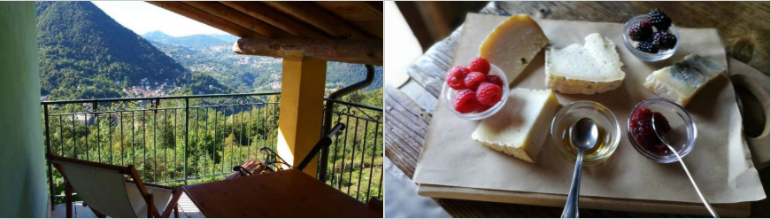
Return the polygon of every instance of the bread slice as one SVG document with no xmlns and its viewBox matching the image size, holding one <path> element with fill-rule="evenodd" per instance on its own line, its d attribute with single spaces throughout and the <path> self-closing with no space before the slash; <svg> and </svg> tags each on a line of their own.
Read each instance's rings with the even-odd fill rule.
<svg viewBox="0 0 771 220">
<path fill-rule="evenodd" d="M 506 105 L 496 114 L 488 118 L 483 120 L 472 134 L 472 139 L 488 147 L 526 161 L 529 162 L 534 162 L 542 148 L 542 144 L 549 132 L 550 122 L 559 105 L 558 101 L 551 90 L 533 90 L 521 88 L 516 88 L 511 90 Z"/>
<path fill-rule="evenodd" d="M 547 88 L 566 94 L 589 94 L 602 93 L 616 89 L 622 84 L 625 74 L 621 69 L 623 65 L 615 48 L 615 44 L 611 40 L 596 33 L 586 36 L 584 45 L 573 44 L 563 49 L 557 49 L 553 47 L 549 47 L 546 51 L 546 68 L 545 72 L 546 76 L 545 80 Z"/>
<path fill-rule="evenodd" d="M 647 89 L 662 98 L 670 100 L 684 107 L 688 104 L 695 94 L 706 84 L 714 79 L 719 75 L 724 73 L 726 69 L 718 63 L 694 54 L 689 54 L 683 60 L 672 65 L 663 68 L 654 72 L 646 78 L 644 85 Z"/>
</svg>

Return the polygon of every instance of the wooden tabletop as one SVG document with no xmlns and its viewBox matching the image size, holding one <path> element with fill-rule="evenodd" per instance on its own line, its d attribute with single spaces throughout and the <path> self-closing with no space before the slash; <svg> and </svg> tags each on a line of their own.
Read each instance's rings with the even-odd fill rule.
<svg viewBox="0 0 771 220">
<path fill-rule="evenodd" d="M 624 23 L 632 16 L 646 13 L 653 8 L 659 8 L 667 13 L 678 26 L 694 28 L 716 28 L 723 41 L 728 56 L 737 59 L 754 67 L 765 74 L 769 75 L 769 2 L 763 2 L 518 2 L 492 2 L 479 13 L 500 15 L 527 14 L 534 17 L 561 20 L 575 20 Z M 437 103 L 446 70 L 450 68 L 451 62 L 462 27 L 455 30 L 452 35 L 442 41 L 438 42 L 407 69 L 411 79 L 399 88 L 386 86 L 384 94 L 384 103 L 386 116 L 384 137 L 386 156 L 409 177 L 412 178 L 425 138 L 425 134 Z M 454 217 L 559 217 L 562 211 L 562 207 L 548 207 L 448 199 L 436 199 L 437 203 Z M 581 217 L 692 217 L 686 215 L 611 211 L 580 209 Z M 752 204 L 751 217 L 769 217 L 769 198 Z M 769 194 L 769 167 L 758 170 L 767 198 Z"/>
<path fill-rule="evenodd" d="M 294 217 L 301 218 L 305 217 L 328 218 L 356 217 L 361 218 L 382 218 L 382 211 L 374 209 L 339 191 L 297 170 L 288 170 L 277 172 L 203 184 L 183 186 L 185 192 L 207 218 L 261 218 Z"/>
</svg>

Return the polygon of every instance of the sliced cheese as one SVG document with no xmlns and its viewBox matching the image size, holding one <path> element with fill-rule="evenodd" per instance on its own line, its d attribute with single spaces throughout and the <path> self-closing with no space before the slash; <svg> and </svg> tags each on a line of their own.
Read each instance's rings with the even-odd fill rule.
<svg viewBox="0 0 771 220">
<path fill-rule="evenodd" d="M 618 88 L 622 83 L 626 73 L 620 69 L 623 65 L 616 51 L 613 41 L 596 33 L 586 36 L 584 45 L 574 44 L 562 49 L 558 49 L 551 47 L 546 50 L 545 79 L 547 88 L 566 94 L 588 94 L 603 93 Z"/>
<path fill-rule="evenodd" d="M 513 82 L 538 53 L 549 41 L 538 24 L 527 15 L 514 15 L 499 25 L 489 34 L 480 47 L 479 56 L 487 59 L 490 63 L 499 67 L 505 73 L 509 83 Z"/>
<path fill-rule="evenodd" d="M 646 78 L 644 85 L 647 89 L 660 97 L 676 102 L 682 106 L 686 106 L 697 92 L 706 84 L 717 77 L 719 75 L 724 73 L 726 68 L 717 63 L 697 55 L 692 54 L 685 57 L 682 61 L 678 62 L 671 66 L 668 66 L 654 72 Z"/>
<path fill-rule="evenodd" d="M 496 114 L 488 118 L 483 120 L 472 134 L 472 139 L 479 142 L 488 147 L 526 161 L 530 162 L 534 162 L 538 154 L 541 150 L 541 146 L 545 138 L 549 132 L 550 122 L 559 104 L 553 93 L 549 90 L 532 90 L 521 88 L 511 89 L 506 105 Z"/>
</svg>

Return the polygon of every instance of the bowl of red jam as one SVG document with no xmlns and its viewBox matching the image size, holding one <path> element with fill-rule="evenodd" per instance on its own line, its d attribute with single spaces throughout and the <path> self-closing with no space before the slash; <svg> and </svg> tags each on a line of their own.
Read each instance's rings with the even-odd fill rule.
<svg viewBox="0 0 771 220">
<path fill-rule="evenodd" d="M 652 99 L 643 101 L 634 107 L 627 121 L 627 128 L 629 140 L 637 151 L 641 154 L 659 163 L 671 163 L 677 161 L 676 155 L 657 137 L 653 127 L 653 122 L 652 118 L 656 117 L 656 128 L 661 129 L 671 137 L 670 144 L 681 157 L 688 155 L 692 150 L 697 137 L 697 129 L 692 117 L 686 110 L 676 103 L 663 99 Z"/>
</svg>

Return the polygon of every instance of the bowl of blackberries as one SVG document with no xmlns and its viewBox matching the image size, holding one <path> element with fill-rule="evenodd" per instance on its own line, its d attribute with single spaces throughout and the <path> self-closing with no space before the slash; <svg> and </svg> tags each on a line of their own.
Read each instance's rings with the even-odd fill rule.
<svg viewBox="0 0 771 220">
<path fill-rule="evenodd" d="M 672 24 L 672 20 L 662 11 L 658 9 L 653 9 L 647 14 L 635 16 L 625 23 L 623 38 L 626 46 L 629 51 L 641 60 L 648 62 L 654 62 L 666 59 L 673 56 L 679 45 L 679 36 L 677 28 Z"/>
</svg>

